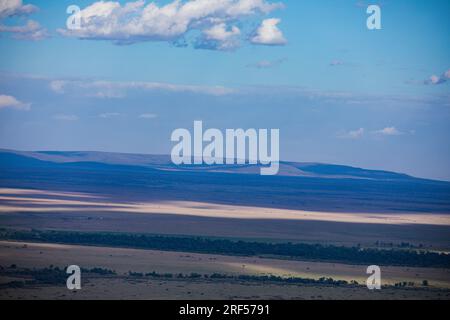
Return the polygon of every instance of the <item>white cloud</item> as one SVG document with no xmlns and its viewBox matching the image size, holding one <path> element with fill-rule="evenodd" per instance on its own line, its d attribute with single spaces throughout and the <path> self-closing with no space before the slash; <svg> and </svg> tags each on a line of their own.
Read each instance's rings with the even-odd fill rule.
<svg viewBox="0 0 450 320">
<path fill-rule="evenodd" d="M 144 119 L 152 119 L 157 118 L 157 115 L 156 114 L 146 113 L 147 114 L 143 114 L 139 115 L 139 118 Z"/>
<path fill-rule="evenodd" d="M 79 120 L 79 117 L 75 115 L 63 114 L 58 114 L 53 116 L 53 119 L 63 121 L 75 121 Z"/>
<path fill-rule="evenodd" d="M 29 20 L 26 25 L 18 26 L 8 26 L 0 25 L 0 32 L 6 32 L 11 33 L 13 38 L 23 40 L 31 40 L 35 41 L 44 39 L 48 37 L 48 33 L 46 29 L 42 28 L 38 22 L 31 20 Z"/>
<path fill-rule="evenodd" d="M 339 134 L 338 137 L 344 139 L 357 139 L 362 138 L 365 132 L 365 129 L 363 128 L 358 128 L 360 129 L 350 131 L 343 134 Z"/>
<path fill-rule="evenodd" d="M 105 87 L 104 89 L 102 88 L 98 88 L 101 89 L 92 94 L 88 94 L 88 95 L 96 98 L 105 99 L 116 99 L 123 98 L 126 96 L 124 92 L 121 90 L 115 90 L 114 87 Z"/>
<path fill-rule="evenodd" d="M 387 136 L 391 136 L 402 135 L 403 133 L 399 131 L 399 130 L 394 127 L 388 127 L 375 131 L 374 132 L 374 133 Z"/>
<path fill-rule="evenodd" d="M 0 0 L 0 19 L 2 18 L 16 16 L 24 15 L 28 15 L 37 11 L 38 9 L 36 6 L 28 4 L 27 5 L 23 5 L 22 0 Z"/>
<path fill-rule="evenodd" d="M 280 3 L 270 3 L 265 0 L 193 0 L 185 1 L 175 0 L 164 5 L 160 6 L 154 2 L 147 2 L 143 0 L 121 4 L 114 1 L 98 1 L 85 8 L 79 13 L 80 21 L 80 28 L 72 30 L 68 29 L 59 29 L 59 33 L 65 36 L 83 39 L 90 39 L 111 40 L 119 44 L 128 44 L 143 41 L 166 41 L 175 42 L 181 39 L 191 31 L 196 30 L 202 32 L 200 43 L 204 43 L 205 36 L 218 43 L 217 48 L 222 50 L 230 45 L 230 37 L 236 37 L 241 33 L 236 26 L 226 27 L 231 22 L 245 23 L 250 17 L 269 13 L 284 6 Z M 232 46 L 237 46 L 235 41 Z M 199 44 L 200 48 L 206 47 Z"/>
<path fill-rule="evenodd" d="M 227 30 L 226 24 L 225 23 L 221 23 L 203 31 L 207 39 L 222 41 L 226 41 L 231 38 L 235 36 L 240 35 L 240 30 L 236 26 L 232 26 L 230 30 Z"/>
<path fill-rule="evenodd" d="M 35 81 L 41 81 L 56 92 L 91 97 L 97 92 L 110 88 L 117 90 L 126 97 L 134 93 L 168 92 L 218 96 L 233 95 L 252 95 L 267 96 L 280 95 L 306 99 L 310 101 L 319 101 L 324 104 L 374 106 L 378 105 L 408 108 L 420 106 L 450 106 L 450 95 L 446 93 L 434 94 L 380 94 L 358 93 L 347 91 L 314 90 L 303 86 L 268 85 L 238 86 L 233 87 L 200 85 L 179 84 L 155 82 L 132 82 L 97 81 L 89 78 L 67 79 L 52 78 L 34 74 L 6 73 L 0 72 L 0 81 L 20 81 L 20 79 L 29 79 Z"/>
<path fill-rule="evenodd" d="M 228 28 L 225 23 L 220 23 L 215 25 L 210 28 L 203 31 L 203 39 L 200 40 L 196 47 L 199 48 L 207 48 L 221 50 L 231 50 L 235 49 L 240 46 L 240 42 L 238 37 L 240 36 L 241 32 L 239 28 L 235 26 Z"/>
<path fill-rule="evenodd" d="M 33 40 L 35 41 L 44 39 L 49 36 L 47 30 L 44 28 L 37 22 L 33 20 L 28 20 L 26 24 L 17 26 L 15 25 L 8 25 L 0 24 L 0 32 L 3 32 L 12 34 L 12 37 L 16 39 L 27 40 Z M 0 20 L 16 16 L 23 16 L 31 14 L 37 11 L 38 9 L 36 6 L 28 4 L 23 6 L 22 0 L 0 0 Z"/>
<path fill-rule="evenodd" d="M 29 110 L 31 105 L 30 103 L 24 103 L 16 99 L 15 97 L 7 95 L 0 95 L 0 109 L 7 108 L 11 108 L 23 110 Z"/>
<path fill-rule="evenodd" d="M 55 92 L 59 93 L 63 93 L 64 91 L 64 87 L 66 83 L 66 81 L 60 80 L 54 80 L 50 82 L 50 88 Z"/>
<path fill-rule="evenodd" d="M 250 39 L 253 44 L 266 45 L 285 45 L 287 42 L 281 31 L 277 25 L 282 21 L 279 19 L 272 18 L 270 19 L 265 19 L 261 24 L 256 31 L 254 36 Z"/>
<path fill-rule="evenodd" d="M 131 90 L 154 91 L 185 92 L 219 96 L 233 93 L 235 91 L 230 88 L 219 86 L 207 86 L 185 85 L 167 83 L 151 82 L 123 82 L 79 80 L 54 80 L 50 82 L 50 88 L 57 93 L 62 93 L 73 90 L 81 90 L 85 91 L 85 95 L 100 98 L 122 98 L 126 96 L 127 91 Z"/>
</svg>

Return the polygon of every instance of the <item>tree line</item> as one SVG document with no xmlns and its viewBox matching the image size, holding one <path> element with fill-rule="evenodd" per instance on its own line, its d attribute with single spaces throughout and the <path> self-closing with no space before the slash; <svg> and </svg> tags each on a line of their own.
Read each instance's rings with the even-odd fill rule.
<svg viewBox="0 0 450 320">
<path fill-rule="evenodd" d="M 30 241 L 37 242 L 120 247 L 142 249 L 228 255 L 273 257 L 302 260 L 338 262 L 367 265 L 386 265 L 420 267 L 433 267 L 450 268 L 450 255 L 436 252 L 399 249 L 382 249 L 299 243 L 281 243 L 257 242 L 199 237 L 173 236 L 167 236 L 147 234 L 94 232 L 31 230 L 30 231 L 6 229 L 0 229 L 0 239 L 5 240 Z"/>
</svg>

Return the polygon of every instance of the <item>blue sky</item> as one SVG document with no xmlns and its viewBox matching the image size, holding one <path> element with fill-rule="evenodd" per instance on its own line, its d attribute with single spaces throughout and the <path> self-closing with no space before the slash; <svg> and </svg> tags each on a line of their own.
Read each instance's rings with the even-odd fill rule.
<svg viewBox="0 0 450 320">
<path fill-rule="evenodd" d="M 448 140 L 450 133 L 450 20 L 450 1 L 386 0 L 381 3 L 382 30 L 368 30 L 366 26 L 368 1 L 292 1 L 234 0 L 182 1 L 176 6 L 173 1 L 135 2 L 130 14 L 124 10 L 132 7 L 131 1 L 97 3 L 93 1 L 30 1 L 8 0 L 5 7 L 0 7 L 0 147 L 30 150 L 90 150 L 168 154 L 171 150 L 170 133 L 178 127 L 191 128 L 194 120 L 203 120 L 205 127 L 230 128 L 280 128 L 280 153 L 283 160 L 328 162 L 403 172 L 424 177 L 450 180 L 450 151 Z M 82 30 L 67 30 L 67 6 L 77 4 L 83 11 Z"/>
</svg>

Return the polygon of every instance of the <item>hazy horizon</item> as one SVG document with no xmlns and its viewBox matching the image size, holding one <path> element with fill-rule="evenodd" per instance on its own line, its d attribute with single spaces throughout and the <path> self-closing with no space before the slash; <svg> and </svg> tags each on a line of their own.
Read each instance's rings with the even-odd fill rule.
<svg viewBox="0 0 450 320">
<path fill-rule="evenodd" d="M 169 160 L 171 156 L 170 154 L 143 153 L 135 152 L 108 151 L 94 150 L 33 150 L 24 150 L 12 149 L 4 148 L 0 147 L 0 152 L 4 151 L 19 152 L 51 153 L 55 152 L 56 153 L 99 153 L 112 154 L 133 155 L 154 156 L 163 157 L 167 157 Z M 404 174 L 414 178 L 430 180 L 445 182 L 450 182 L 450 180 L 440 179 L 435 179 L 426 177 L 422 177 L 410 174 L 403 172 L 388 170 L 383 168 L 371 168 L 355 166 L 347 164 L 341 163 L 328 163 L 317 161 L 304 161 L 284 159 L 280 159 L 280 163 L 291 163 L 314 164 L 333 165 L 373 171 L 391 172 L 397 174 Z M 78 160 L 73 162 L 78 162 Z M 195 164 L 192 165 L 195 166 Z"/>
</svg>

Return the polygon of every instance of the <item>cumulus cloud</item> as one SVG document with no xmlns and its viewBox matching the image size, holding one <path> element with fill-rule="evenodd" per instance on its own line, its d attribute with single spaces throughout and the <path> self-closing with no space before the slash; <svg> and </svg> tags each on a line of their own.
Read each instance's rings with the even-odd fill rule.
<svg viewBox="0 0 450 320">
<path fill-rule="evenodd" d="M 78 80 L 54 80 L 50 82 L 50 88 L 55 92 L 60 94 L 78 90 L 83 90 L 86 96 L 89 96 L 99 98 L 121 98 L 126 97 L 127 92 L 131 90 L 150 91 L 161 91 L 193 93 L 219 96 L 233 93 L 235 91 L 230 88 L 219 86 L 207 86 L 185 85 L 167 83 L 151 82 L 122 82 Z"/>
<path fill-rule="evenodd" d="M 363 128 L 358 128 L 360 129 L 350 131 L 342 134 L 339 134 L 338 137 L 344 139 L 357 139 L 362 138 L 365 132 L 365 129 Z"/>
<path fill-rule="evenodd" d="M 402 135 L 403 133 L 394 127 L 387 127 L 382 129 L 374 131 L 374 133 L 387 136 L 393 136 Z"/>
<path fill-rule="evenodd" d="M 64 121 L 75 121 L 79 120 L 79 117 L 75 115 L 65 114 L 57 114 L 53 116 L 54 121 L 55 120 Z"/>
<path fill-rule="evenodd" d="M 425 80 L 424 83 L 428 85 L 435 85 L 442 84 L 446 82 L 450 79 L 450 69 L 446 70 L 441 76 L 433 75 L 428 78 L 430 79 Z"/>
<path fill-rule="evenodd" d="M 0 109 L 9 108 L 17 109 L 22 110 L 29 110 L 32 104 L 28 103 L 24 103 L 15 98 L 15 97 L 7 95 L 0 95 Z"/>
<path fill-rule="evenodd" d="M 35 41 L 44 39 L 49 36 L 47 30 L 44 28 L 37 22 L 33 20 L 28 20 L 25 25 L 7 25 L 3 24 L 3 20 L 10 17 L 19 16 L 26 16 L 31 14 L 37 11 L 39 9 L 36 6 L 28 4 L 24 5 L 21 0 L 0 0 L 0 32 L 10 33 L 14 39 L 29 40 L 33 40 Z"/>
<path fill-rule="evenodd" d="M 191 0 L 187 1 L 175 0 L 167 4 L 160 6 L 153 2 L 147 2 L 143 0 L 121 4 L 114 1 L 98 1 L 81 10 L 77 16 L 80 22 L 80 28 L 58 29 L 59 33 L 65 36 L 83 39 L 111 40 L 118 44 L 129 44 L 142 41 L 167 41 L 177 44 L 184 44 L 186 35 L 191 31 L 200 31 L 200 36 L 195 41 L 196 48 L 203 48 L 225 50 L 236 48 L 240 43 L 235 39 L 241 35 L 241 31 L 234 23 L 244 23 L 252 17 L 269 13 L 284 6 L 280 3 L 270 3 L 265 0 Z"/>
<path fill-rule="evenodd" d="M 196 45 L 196 48 L 210 49 L 227 51 L 236 49 L 240 46 L 240 42 L 239 37 L 242 34 L 239 28 L 235 26 L 228 28 L 225 23 L 220 23 L 215 25 L 210 28 L 203 31 L 203 37 L 199 39 Z"/>
<path fill-rule="evenodd" d="M 30 4 L 24 5 L 23 6 L 22 0 L 0 0 L 0 19 L 8 17 L 26 15 L 28 15 L 37 11 L 39 9 L 35 6 Z"/>
<path fill-rule="evenodd" d="M 270 19 L 265 19 L 257 29 L 254 36 L 250 39 L 253 44 L 264 45 L 285 45 L 287 42 L 281 31 L 277 25 L 282 21 L 279 19 L 272 18 Z"/>
</svg>

